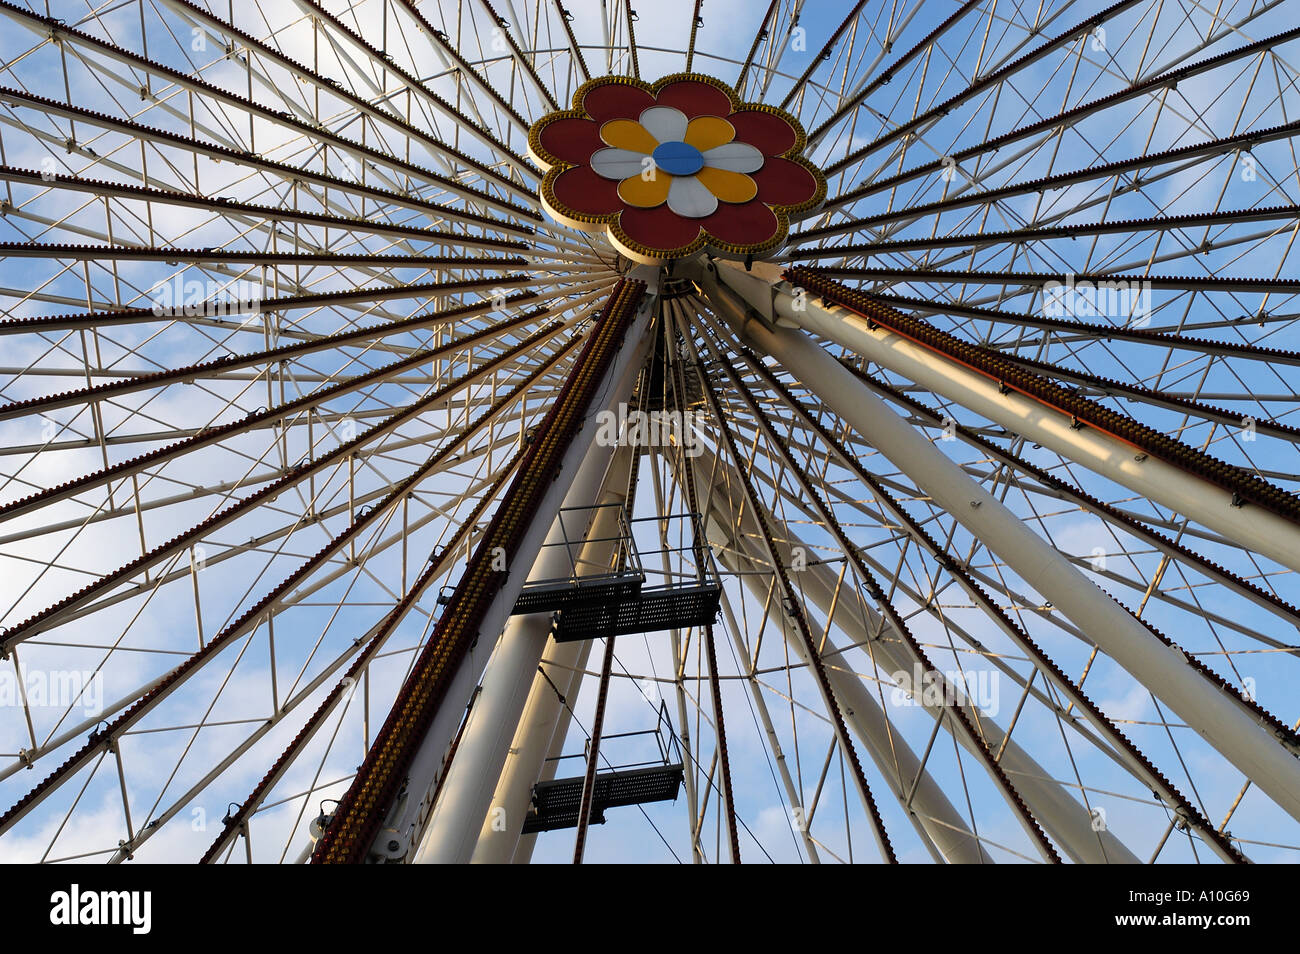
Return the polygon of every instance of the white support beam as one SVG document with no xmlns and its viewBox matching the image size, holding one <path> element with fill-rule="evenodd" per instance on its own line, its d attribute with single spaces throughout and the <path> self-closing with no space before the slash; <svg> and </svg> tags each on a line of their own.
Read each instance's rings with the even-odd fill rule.
<svg viewBox="0 0 1300 954">
<path fill-rule="evenodd" d="M 1084 573 L 852 375 L 840 362 L 802 332 L 752 319 L 735 328 L 763 351 L 771 354 L 800 380 L 814 382 L 824 402 L 988 548 L 1086 634 L 1108 655 L 1151 691 L 1290 815 L 1300 820 L 1300 763 L 1255 711 L 1199 673 L 1180 650 L 1165 645 L 1139 621 L 1095 585 Z M 848 312 L 809 305 L 803 311 L 796 310 L 788 288 L 774 288 L 743 272 L 713 268 L 700 280 L 717 297 L 718 272 L 725 272 L 727 285 L 761 297 L 764 292 L 752 283 L 761 283 L 780 317 L 842 333 L 844 341 L 872 340 L 870 357 L 923 384 L 961 381 L 961 368 L 930 355 L 910 354 L 900 345 L 850 321 Z M 976 382 L 967 382 L 949 397 L 976 396 Z M 1028 437 L 1023 423 L 1008 422 Z M 1290 560 L 1300 565 L 1299 545 Z M 1239 538 L 1230 526 L 1223 531 Z"/>
<path fill-rule="evenodd" d="M 518 822 L 526 813 L 535 783 L 554 777 L 556 763 L 549 760 L 561 754 L 571 720 L 569 707 L 576 701 L 592 644 L 588 639 L 549 645 L 540 666 L 545 672 L 536 674 L 481 829 L 471 861 L 476 864 L 503 864 L 530 858 L 536 834 L 522 835 Z"/>
<path fill-rule="evenodd" d="M 464 863 L 470 861 L 548 639 L 550 616 L 537 614 L 511 618 L 510 613 L 524 577 L 503 588 L 483 626 L 484 633 L 504 632 L 483 674 L 482 690 L 475 704 L 423 832 L 415 860 L 419 863 Z M 569 453 L 583 462 L 563 496 L 564 506 L 590 506 L 604 491 L 618 486 L 610 463 L 615 448 L 595 444 L 595 416 L 627 400 L 650 348 L 649 324 L 657 296 L 656 273 L 646 268 L 638 276 L 647 279 L 647 292 L 606 381 L 611 385 L 600 392 L 605 399 L 593 405 Z M 535 578 L 556 578 L 571 572 L 564 547 L 542 547 L 540 538 L 528 564 Z M 548 542 L 562 540 L 552 522 L 560 507 L 560 496 L 555 494 L 555 506 L 541 518 L 549 529 Z M 509 827 L 522 828 L 523 814 L 505 819 Z M 439 751 L 445 752 L 452 739 L 449 734 Z"/>
<path fill-rule="evenodd" d="M 1003 393 L 997 382 L 956 362 L 937 357 L 935 353 L 884 327 L 869 328 L 867 320 L 841 307 L 816 304 L 809 295 L 798 301 L 789 283 L 772 284 L 752 274 L 725 265 L 715 273 L 732 290 L 778 322 L 791 324 L 834 342 L 1046 448 L 1191 519 L 1246 548 L 1300 572 L 1300 525 L 1257 506 L 1233 507 L 1232 493 L 1176 466 L 1136 450 L 1131 445 L 1091 427 L 1075 428 L 1070 416 L 1016 391 Z"/>
<path fill-rule="evenodd" d="M 1012 738 L 1003 745 L 1005 734 L 990 715 L 971 712 L 972 720 L 980 726 L 994 751 L 1002 748 L 1001 765 L 1044 830 L 1077 863 L 1138 863 L 1139 859 L 1112 834 L 1092 831 L 1090 813 Z M 889 727 L 889 716 L 860 679 L 838 666 L 827 666 L 828 677 L 848 719 L 897 797 L 904 798 L 894 772 L 895 763 L 906 785 L 916 778 L 921 762 L 895 728 Z M 717 558 L 730 570 L 737 572 L 759 600 L 767 595 L 760 581 L 770 569 L 751 544 L 759 531 L 747 511 L 734 526 L 739 498 L 727 502 L 736 491 L 729 490 L 723 471 L 718 470 L 713 482 L 707 524 L 711 540 L 724 546 Z M 938 783 L 927 772 L 917 784 L 910 807 L 949 863 L 979 863 L 981 859 L 975 838 Z M 864 646 L 885 673 L 911 672 L 917 660 L 904 650 L 905 643 L 870 605 L 863 604 L 848 612 L 842 605 L 833 615 L 834 624 L 853 645 Z M 828 619 L 836 604 L 837 576 L 828 565 L 811 564 L 800 573 L 800 590 Z M 782 560 L 790 565 L 796 546 L 808 553 L 817 550 L 785 524 L 778 545 Z M 918 703 L 930 710 L 961 745 L 971 751 L 971 741 L 944 716 L 941 705 L 919 695 Z M 841 658 L 842 650 L 829 632 L 822 643 L 824 657 Z M 696 460 L 697 471 L 707 483 L 707 475 L 715 472 L 707 453 Z"/>
<path fill-rule="evenodd" d="M 560 759 L 564 752 L 571 715 L 567 706 L 560 714 L 555 726 L 542 771 L 536 781 L 548 781 L 554 778 L 557 772 Z M 512 864 L 529 864 L 539 833 L 530 833 L 519 836 L 513 855 L 509 860 Z M 567 682 L 560 685 L 566 700 L 576 700 L 586 673 L 575 667 Z M 578 667 L 585 667 L 588 655 L 583 655 L 578 662 Z M 584 643 L 589 654 L 591 643 Z"/>
<path fill-rule="evenodd" d="M 449 785 L 458 776 L 457 763 L 464 764 L 466 773 L 479 747 L 485 750 L 479 766 L 473 770 L 474 797 L 463 819 L 468 826 L 477 814 L 481 829 L 466 861 L 508 863 L 518 841 L 536 780 L 540 777 L 562 709 L 557 693 L 538 670 L 544 658 L 572 667 L 589 652 L 590 641 L 556 643 L 549 638 L 551 614 L 535 614 L 513 618 L 483 679 L 484 695 L 495 693 L 495 718 L 473 719 L 448 778 Z M 607 566 L 615 554 L 619 512 L 616 506 L 606 506 L 597 512 L 582 536 L 591 541 L 576 546 L 578 566 Z M 630 448 L 622 448 L 612 457 L 601 455 L 609 467 L 599 488 L 575 488 L 570 506 L 623 505 L 631 460 Z M 566 576 L 572 569 L 563 547 L 549 547 L 532 567 L 533 578 L 552 579 Z M 444 799 L 435 812 L 435 823 L 448 824 L 452 799 Z M 480 720 L 497 725 L 499 734 L 480 745 Z M 433 840 L 428 839 L 418 861 L 437 861 Z M 455 850 L 462 854 L 469 829 L 460 829 Z"/>
<path fill-rule="evenodd" d="M 545 722 L 522 722 L 543 656 L 559 650 L 577 659 L 578 644 L 557 645 L 550 639 L 551 613 L 535 613 L 511 618 L 483 675 L 482 690 L 467 723 L 416 859 L 417 863 L 463 863 L 471 861 L 483 832 L 498 846 L 493 851 L 496 860 L 509 860 L 522 829 L 534 782 L 540 773 L 551 739 Z M 625 447 L 611 457 L 611 447 L 592 446 L 589 458 L 596 481 L 576 481 L 565 503 L 572 507 L 624 503 L 631 453 Z M 619 525 L 616 507 L 598 509 L 582 536 L 595 542 L 583 543 L 578 554 L 579 565 L 608 565 L 615 553 Z M 532 566 L 531 579 L 563 578 L 573 571 L 565 546 L 547 546 Z M 516 778 L 507 802 L 498 804 L 494 798 L 507 765 Z M 527 733 L 526 748 L 517 750 L 512 742 L 522 730 Z M 548 543 L 559 544 L 564 540 L 557 527 Z"/>
</svg>

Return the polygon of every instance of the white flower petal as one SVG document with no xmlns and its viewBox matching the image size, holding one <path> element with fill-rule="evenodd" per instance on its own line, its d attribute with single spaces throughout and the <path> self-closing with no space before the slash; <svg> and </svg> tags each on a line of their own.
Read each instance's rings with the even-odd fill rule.
<svg viewBox="0 0 1300 954">
<path fill-rule="evenodd" d="M 700 218 L 710 215 L 717 209 L 718 200 L 694 175 L 674 177 L 668 193 L 667 204 L 673 213 L 690 218 Z"/>
<path fill-rule="evenodd" d="M 763 155 L 758 149 L 746 143 L 733 141 L 705 151 L 703 155 L 705 166 L 741 173 L 753 173 L 763 166 Z"/>
<path fill-rule="evenodd" d="M 613 147 L 607 147 L 597 151 L 591 156 L 590 164 L 593 171 L 598 175 L 608 179 L 620 181 L 629 177 L 639 175 L 645 167 L 644 162 L 647 157 L 641 153 Z"/>
<path fill-rule="evenodd" d="M 639 121 L 658 143 L 682 141 L 687 131 L 688 121 L 685 115 L 675 108 L 657 106 L 648 108 L 640 114 Z"/>
</svg>

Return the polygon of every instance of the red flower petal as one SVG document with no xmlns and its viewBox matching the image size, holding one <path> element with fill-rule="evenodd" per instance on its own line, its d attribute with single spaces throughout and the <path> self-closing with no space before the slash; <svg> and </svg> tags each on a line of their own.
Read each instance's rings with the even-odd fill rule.
<svg viewBox="0 0 1300 954">
<path fill-rule="evenodd" d="M 773 205 L 793 206 L 811 199 L 817 193 L 817 182 L 811 173 L 801 165 L 778 157 L 765 158 L 763 167 L 752 175 L 758 186 L 758 200 Z"/>
<path fill-rule="evenodd" d="M 672 83 L 662 89 L 657 96 L 657 105 L 677 108 L 689 119 L 704 115 L 727 117 L 731 110 L 731 102 L 726 93 L 709 84 L 697 81 L 684 80 Z"/>
<path fill-rule="evenodd" d="M 762 201 L 752 200 L 746 203 L 738 204 L 720 203 L 717 211 L 701 220 L 701 224 L 711 236 L 723 242 L 739 245 L 751 245 L 761 243 L 769 239 L 777 232 L 779 225 L 776 215 Z"/>
<path fill-rule="evenodd" d="M 726 117 L 736 130 L 738 140 L 745 142 L 756 147 L 766 156 L 780 156 L 793 147 L 796 141 L 795 131 L 789 123 L 777 116 L 757 110 L 740 110 Z"/>
<path fill-rule="evenodd" d="M 574 211 L 591 215 L 602 215 L 617 212 L 623 205 L 617 194 L 618 182 L 600 177 L 587 166 L 576 166 L 562 172 L 554 181 L 554 195 L 558 203 Z"/>
<path fill-rule="evenodd" d="M 670 250 L 688 245 L 698 236 L 701 220 L 687 219 L 674 213 L 665 204 L 651 209 L 626 207 L 622 213 L 619 220 L 623 230 L 629 238 L 651 249 Z"/>
<path fill-rule="evenodd" d="M 543 127 L 539 135 L 540 145 L 550 154 L 563 161 L 578 164 L 588 162 L 592 154 L 605 145 L 600 138 L 598 124 L 589 120 L 573 118 L 564 118 L 552 122 Z"/>
<path fill-rule="evenodd" d="M 649 93 L 635 86 L 621 83 L 611 83 L 595 87 L 587 92 L 583 101 L 583 106 L 589 115 L 599 123 L 618 118 L 636 119 L 644 109 L 654 105 L 654 99 Z"/>
</svg>

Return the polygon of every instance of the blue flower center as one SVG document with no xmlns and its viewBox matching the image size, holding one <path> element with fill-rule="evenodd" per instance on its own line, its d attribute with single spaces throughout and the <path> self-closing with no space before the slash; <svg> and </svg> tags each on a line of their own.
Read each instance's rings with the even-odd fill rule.
<svg viewBox="0 0 1300 954">
<path fill-rule="evenodd" d="M 704 159 L 700 150 L 682 141 L 673 141 L 659 144 L 652 154 L 655 164 L 658 168 L 674 176 L 685 176 L 697 173 L 704 166 Z"/>
</svg>

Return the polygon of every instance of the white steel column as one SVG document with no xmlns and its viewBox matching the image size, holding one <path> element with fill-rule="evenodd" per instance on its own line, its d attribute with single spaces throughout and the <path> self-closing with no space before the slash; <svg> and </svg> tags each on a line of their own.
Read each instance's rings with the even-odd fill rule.
<svg viewBox="0 0 1300 954">
<path fill-rule="evenodd" d="M 1231 493 L 1164 461 L 1138 452 L 1130 445 L 1090 427 L 1074 428 L 1069 416 L 1017 392 L 1002 393 L 998 382 L 950 360 L 937 359 L 933 352 L 885 328 L 870 328 L 865 319 L 843 308 L 814 304 L 809 294 L 798 308 L 788 282 L 774 286 L 756 277 L 726 266 L 716 270 L 723 282 L 753 305 L 755 297 L 771 306 L 777 316 L 835 342 L 997 423 L 1193 520 L 1235 542 L 1292 569 L 1300 572 L 1300 526 L 1257 506 L 1232 507 Z"/>
<path fill-rule="evenodd" d="M 1002 746 L 1000 763 L 1040 824 L 1074 861 L 1082 863 L 1138 863 L 1137 857 L 1110 833 L 1093 832 L 1088 811 L 1012 738 L 1002 747 L 1004 733 L 991 716 L 978 713 L 978 723 L 995 751 Z M 858 677 L 829 665 L 828 676 L 850 722 L 898 797 L 899 787 L 892 770 L 896 761 L 905 782 L 915 778 L 921 762 L 903 738 L 889 728 L 887 714 Z M 981 860 L 976 841 L 943 790 L 927 773 L 918 783 L 911 802 L 921 822 L 947 859 L 954 863 L 975 863 Z M 741 519 L 741 526 L 730 529 L 733 520 L 722 510 L 729 493 L 719 473 L 711 497 L 714 505 L 708 525 L 711 538 L 727 547 L 717 556 L 730 570 L 738 571 L 758 600 L 767 596 L 756 575 L 766 572 L 766 563 L 749 542 L 759 532 L 747 512 Z M 889 623 L 868 604 L 854 605 L 866 612 L 866 625 L 857 614 L 845 611 L 842 598 L 833 623 L 855 645 L 865 646 L 884 672 L 911 672 L 915 661 Z M 836 574 L 826 565 L 810 565 L 800 572 L 800 588 L 828 619 L 835 602 Z M 815 550 L 787 525 L 777 546 L 788 566 L 793 547 L 803 547 L 805 553 Z M 829 632 L 824 637 L 824 656 L 834 656 L 842 652 Z M 941 706 L 926 702 L 922 696 L 917 700 L 937 718 L 944 717 Z M 697 473 L 709 474 L 713 469 L 706 456 L 697 461 Z M 971 743 L 964 733 L 952 732 L 953 738 L 970 751 Z"/>
<path fill-rule="evenodd" d="M 1164 701 L 1171 709 L 1293 817 L 1300 819 L 1300 763 L 1241 700 L 1223 691 L 1195 670 L 1181 651 L 1164 645 L 1146 627 L 1096 586 L 1081 571 L 859 381 L 829 353 L 803 333 L 786 328 L 770 328 L 753 319 L 737 329 L 803 381 L 818 381 L 818 392 L 826 404 L 894 464 L 913 478 L 934 500 L 1085 633 L 1113 659 Z M 796 315 L 789 293 L 777 289 L 778 313 Z M 872 357 L 883 362 L 893 350 L 876 348 Z M 926 363 L 952 365 L 951 376 L 958 376 L 959 367 L 927 356 Z M 717 294 L 716 279 L 706 276 L 703 282 Z M 876 339 L 862 324 L 865 337 Z M 839 310 L 836 322 L 848 314 Z M 819 321 L 832 322 L 826 314 Z"/>
<path fill-rule="evenodd" d="M 470 861 L 509 747 L 547 642 L 551 617 L 546 614 L 535 614 L 506 620 L 503 634 L 484 671 L 483 688 L 470 715 L 420 843 L 415 860 L 420 863 L 464 863 Z M 585 443 L 589 449 L 565 499 L 565 506 L 591 506 L 605 483 L 614 448 L 595 444 L 594 414 L 612 409 L 629 396 L 652 342 L 647 330 L 658 287 L 653 275 L 648 275 L 647 292 L 608 378 L 610 386 L 602 392 L 603 400 L 594 405 L 574 443 Z M 542 548 L 530 572 L 545 578 L 568 575 L 570 562 L 562 547 Z M 522 826 L 522 815 L 506 824 Z M 547 542 L 555 542 L 557 530 L 553 528 Z M 514 581 L 516 589 L 525 581 Z"/>
<path fill-rule="evenodd" d="M 556 643 L 549 639 L 550 613 L 513 618 L 501 645 L 518 646 L 518 668 L 501 665 L 512 673 L 509 686 L 497 683 L 497 659 L 490 662 L 484 680 L 484 696 L 490 691 L 500 694 L 499 705 L 521 709 L 508 748 L 499 752 L 502 768 L 490 777 L 479 778 L 480 786 L 493 785 L 471 860 L 476 863 L 509 863 L 514 853 L 536 781 L 540 778 L 560 721 L 567 727 L 566 713 L 556 693 L 560 685 L 568 686 L 590 652 L 591 640 Z M 619 510 L 612 505 L 599 511 L 587 536 L 597 541 L 580 545 L 579 565 L 609 566 L 617 548 L 613 539 L 619 531 Z M 591 495 L 579 507 L 590 503 L 624 505 L 633 449 L 622 446 L 614 456 L 599 496 Z M 552 548 L 560 560 L 548 559 L 545 553 L 532 570 L 538 578 L 554 578 L 568 572 L 567 557 Z M 548 674 L 557 682 L 555 688 L 538 669 L 544 658 L 553 663 Z"/>
<path fill-rule="evenodd" d="M 1005 734 L 994 718 L 980 712 L 977 722 L 992 751 L 1002 750 L 999 763 L 1040 825 L 1075 863 L 1137 864 L 1140 860 L 1111 831 L 1093 831 L 1090 813 L 1059 782 L 1012 738 L 1003 745 Z M 857 721 L 859 732 L 881 762 L 883 772 L 895 757 L 905 780 L 915 777 L 919 761 L 896 733 L 890 734 L 885 713 L 859 678 L 830 666 L 833 686 Z M 903 649 L 886 620 L 882 638 L 870 643 L 870 651 L 885 672 L 911 672 L 915 662 Z M 804 571 L 803 590 L 823 613 L 830 612 L 836 582 L 826 566 L 810 566 Z M 955 837 L 963 833 L 948 830 L 949 819 L 939 813 L 939 824 L 931 826 L 931 836 L 953 863 L 971 863 L 970 841 Z M 849 614 L 836 622 L 852 643 L 866 645 L 880 623 L 879 616 L 867 606 L 869 625 Z M 948 798 L 927 773 L 912 800 L 918 811 L 933 810 Z M 960 745 L 975 754 L 972 741 L 963 733 L 955 731 L 942 707 L 926 700 L 922 694 L 915 700 L 935 717 L 944 719 L 944 727 Z M 833 657 L 843 652 L 832 636 L 824 638 L 824 656 Z M 896 778 L 887 774 L 891 787 L 896 787 Z M 922 787 L 932 789 L 923 800 Z M 750 564 L 751 572 L 760 565 Z"/>
<path fill-rule="evenodd" d="M 562 705 L 551 686 L 542 684 L 554 703 L 555 715 L 549 727 L 550 734 L 541 739 L 544 760 L 538 774 L 532 779 L 527 778 L 520 760 L 511 759 L 503 772 L 493 799 L 493 807 L 506 804 L 507 792 L 513 793 L 516 786 L 522 786 L 525 794 L 530 798 L 533 784 L 554 778 L 566 741 L 572 719 L 568 705 Z M 515 834 L 513 843 L 508 838 L 498 842 L 495 837 L 485 840 L 482 832 L 472 863 L 504 863 L 525 864 L 530 861 L 537 837 L 537 833 Z M 572 644 L 580 648 L 579 655 L 573 660 L 572 671 L 566 673 L 557 668 L 560 664 L 559 653 L 564 647 L 555 645 L 546 660 L 557 664 L 551 670 L 556 686 L 570 705 L 577 699 L 584 677 L 584 672 L 592 645 L 590 640 Z M 521 750 L 521 735 L 532 721 L 543 722 L 541 712 L 534 713 L 532 693 L 512 746 L 512 755 L 515 749 Z M 514 850 L 501 857 L 500 851 L 509 845 Z M 489 819 L 485 819 L 484 829 L 490 828 Z M 533 692 L 539 692 L 536 681 Z"/>
</svg>

